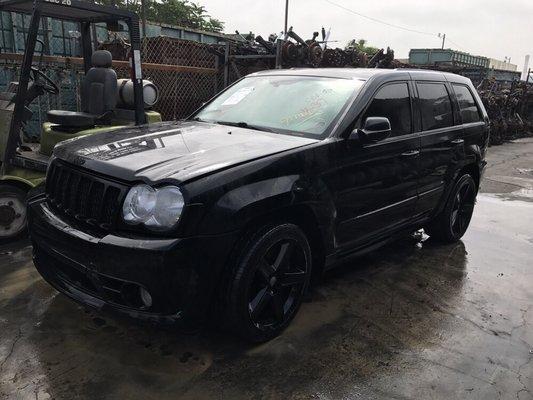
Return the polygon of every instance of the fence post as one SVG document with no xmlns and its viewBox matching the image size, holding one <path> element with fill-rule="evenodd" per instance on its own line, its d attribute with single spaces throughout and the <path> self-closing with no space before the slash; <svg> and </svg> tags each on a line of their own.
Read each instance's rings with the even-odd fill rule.
<svg viewBox="0 0 533 400">
<path fill-rule="evenodd" d="M 12 28 L 13 44 L 13 50 L 15 53 L 19 52 L 19 48 L 17 38 L 17 33 L 16 16 L 17 15 L 13 12 L 10 13 L 11 17 Z"/>
<path fill-rule="evenodd" d="M 225 50 L 224 65 L 224 87 L 225 89 L 228 85 L 229 73 L 229 62 L 230 46 L 229 42 L 226 42 Z"/>
<path fill-rule="evenodd" d="M 276 42 L 276 51 L 275 68 L 277 69 L 281 69 L 282 67 L 282 48 L 283 42 L 281 39 L 277 39 Z"/>
<path fill-rule="evenodd" d="M 219 90 L 219 71 L 220 73 L 219 66 L 219 57 L 216 55 L 214 55 L 215 61 L 215 68 L 216 72 L 214 75 L 214 94 L 217 94 Z"/>
</svg>

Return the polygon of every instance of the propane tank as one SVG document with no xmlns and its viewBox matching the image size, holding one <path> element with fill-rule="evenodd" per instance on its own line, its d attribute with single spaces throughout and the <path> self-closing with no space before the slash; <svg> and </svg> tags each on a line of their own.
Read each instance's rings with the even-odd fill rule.
<svg viewBox="0 0 533 400">
<path fill-rule="evenodd" d="M 118 79 L 118 94 L 117 103 L 118 107 L 125 108 L 134 108 L 134 85 L 132 79 Z M 143 80 L 143 91 L 144 107 L 148 109 L 152 107 L 156 104 L 159 95 L 158 90 L 155 84 L 147 80 Z"/>
</svg>

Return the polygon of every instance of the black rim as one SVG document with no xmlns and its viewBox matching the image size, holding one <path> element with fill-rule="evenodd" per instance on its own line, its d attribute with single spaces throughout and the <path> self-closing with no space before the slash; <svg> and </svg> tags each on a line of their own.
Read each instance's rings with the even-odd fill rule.
<svg viewBox="0 0 533 400">
<path fill-rule="evenodd" d="M 469 181 L 465 181 L 457 190 L 454 199 L 450 220 L 452 232 L 457 236 L 462 235 L 466 230 L 469 224 L 473 211 L 476 193 L 473 183 Z"/>
<path fill-rule="evenodd" d="M 306 285 L 308 272 L 308 263 L 305 251 L 297 241 L 287 239 L 279 241 L 273 245 L 261 256 L 253 278 L 248 297 L 248 311 L 253 324 L 260 329 L 276 329 L 285 323 L 291 316 L 298 305 Z"/>
</svg>

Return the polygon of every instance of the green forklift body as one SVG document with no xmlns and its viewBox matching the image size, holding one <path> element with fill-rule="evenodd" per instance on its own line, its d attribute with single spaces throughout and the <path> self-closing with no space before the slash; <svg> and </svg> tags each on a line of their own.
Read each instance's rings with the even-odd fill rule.
<svg viewBox="0 0 533 400">
<path fill-rule="evenodd" d="M 55 125 L 48 122 L 44 123 L 43 126 L 40 143 L 40 153 L 44 155 L 51 156 L 54 146 L 62 141 L 74 138 L 95 134 L 102 132 L 106 132 L 119 129 L 125 126 L 133 124 L 132 122 L 116 120 L 118 121 L 114 121 L 114 125 L 108 126 L 99 126 L 94 128 L 82 130 L 77 132 L 66 132 L 54 129 Z M 147 123 L 152 124 L 152 123 L 161 122 L 161 116 L 159 113 L 152 111 L 145 112 Z"/>
<path fill-rule="evenodd" d="M 34 187 L 45 181 L 45 173 L 24 168 L 18 167 L 10 167 L 5 174 L 0 175 L 0 184 L 4 183 L 13 182 L 25 185 L 29 189 Z"/>
<path fill-rule="evenodd" d="M 50 156 L 56 144 L 64 140 L 80 137 L 122 128 L 125 125 L 117 126 L 105 126 L 81 131 L 74 133 L 67 133 L 59 131 L 54 131 L 52 123 L 44 123 L 41 139 L 40 152 L 45 155 Z M 14 166 L 6 166 L 6 170 L 0 175 L 0 183 L 12 182 L 24 185 L 29 189 L 34 187 L 45 181 L 45 172 Z M 0 132 L 6 132 L 5 129 L 9 129 L 11 113 L 4 110 L 0 110 Z M 161 115 L 153 111 L 146 111 L 146 119 L 149 124 L 161 122 Z M 0 134 L 0 140 L 5 139 L 6 135 Z M 0 146 L 2 146 L 3 142 L 0 142 Z"/>
<path fill-rule="evenodd" d="M 54 125 L 46 121 L 43 126 L 40 143 L 40 152 L 44 155 L 51 156 L 54 146 L 60 142 L 66 140 L 102 132 L 114 130 L 121 128 L 121 126 L 112 126 L 98 127 L 75 132 L 65 132 L 54 130 Z"/>
</svg>

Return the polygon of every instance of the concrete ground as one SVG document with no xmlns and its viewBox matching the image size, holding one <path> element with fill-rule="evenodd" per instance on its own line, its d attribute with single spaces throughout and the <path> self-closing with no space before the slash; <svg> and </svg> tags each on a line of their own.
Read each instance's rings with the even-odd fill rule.
<svg viewBox="0 0 533 400">
<path fill-rule="evenodd" d="M 131 321 L 87 311 L 56 292 L 39 278 L 30 261 L 31 248 L 26 243 L 0 248 L 0 399 L 237 399 L 241 398 L 296 399 L 533 399 L 533 138 L 490 148 L 488 169 L 469 232 L 459 244 L 444 246 L 407 240 L 351 262 L 328 274 L 322 284 L 314 290 L 289 329 L 280 337 L 264 345 L 253 347 L 216 332 L 185 335 L 166 329 L 140 326 Z"/>
</svg>

